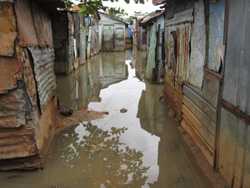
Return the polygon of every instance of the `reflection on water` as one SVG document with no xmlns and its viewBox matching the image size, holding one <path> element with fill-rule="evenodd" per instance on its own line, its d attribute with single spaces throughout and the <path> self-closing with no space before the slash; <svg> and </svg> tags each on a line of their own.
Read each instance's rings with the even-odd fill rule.
<svg viewBox="0 0 250 188">
<path fill-rule="evenodd" d="M 57 76 L 57 92 L 59 99 L 60 103 L 75 110 L 87 107 L 88 103 L 92 101 L 100 101 L 100 90 L 107 87 L 112 84 L 119 82 L 126 79 L 128 75 L 127 66 L 124 62 L 126 56 L 126 52 L 118 52 L 116 53 L 102 53 L 98 55 L 91 58 L 88 63 L 80 67 L 79 69 L 67 76 Z"/>
<path fill-rule="evenodd" d="M 94 57 L 91 62 L 81 68 L 80 73 L 76 73 L 67 77 L 60 77 L 58 83 L 61 85 L 58 91 L 63 92 L 59 99 L 66 105 L 71 105 L 75 108 L 80 108 L 84 106 L 97 111 L 107 111 L 110 113 L 102 119 L 89 122 L 82 122 L 76 127 L 67 129 L 55 139 L 46 163 L 45 169 L 41 171 L 28 173 L 5 173 L 0 175 L 1 186 L 11 188 L 80 188 L 84 187 L 91 188 L 138 188 L 142 187 L 146 188 L 150 187 L 163 188 L 210 188 L 211 186 L 195 164 L 192 158 L 188 153 L 177 129 L 176 122 L 167 116 L 167 110 L 166 105 L 161 103 L 159 99 L 162 93 L 162 86 L 149 84 L 143 82 L 143 72 L 144 68 L 143 59 L 143 55 L 137 57 L 136 61 L 132 61 L 128 58 L 132 54 L 118 53 L 108 53 Z M 119 112 L 123 108 L 127 109 L 126 113 Z M 78 84 L 74 83 L 78 78 Z"/>
<path fill-rule="evenodd" d="M 70 131 L 65 132 L 63 137 L 57 140 L 56 144 L 60 146 L 59 152 L 62 153 L 60 157 L 64 160 L 64 164 L 73 173 L 76 171 L 81 172 L 82 177 L 87 180 L 85 180 L 84 184 L 89 187 L 98 187 L 102 186 L 109 187 L 131 187 L 131 185 L 138 187 L 144 185 L 147 178 L 146 173 L 148 168 L 144 167 L 142 161 L 143 154 L 139 151 L 133 149 L 120 142 L 120 136 L 126 132 L 127 128 L 119 128 L 113 127 L 109 130 L 105 131 L 89 123 L 87 124 L 82 124 L 77 127 L 74 132 Z M 79 166 L 79 164 L 86 164 L 83 166 Z"/>
</svg>

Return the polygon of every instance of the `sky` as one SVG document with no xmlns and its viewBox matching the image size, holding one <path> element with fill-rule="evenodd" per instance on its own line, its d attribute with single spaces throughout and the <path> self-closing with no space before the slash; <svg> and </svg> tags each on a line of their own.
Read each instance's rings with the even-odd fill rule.
<svg viewBox="0 0 250 188">
<path fill-rule="evenodd" d="M 130 3 L 128 4 L 123 0 L 120 0 L 112 2 L 110 1 L 103 1 L 103 5 L 108 7 L 112 7 L 119 8 L 119 7 L 125 10 L 130 16 L 134 15 L 135 10 L 136 12 L 149 13 L 154 11 L 160 8 L 157 8 L 159 7 L 153 5 L 152 2 L 152 0 L 145 0 L 145 4 L 141 4 L 139 3 L 137 4 L 133 1 L 135 0 L 130 0 Z M 73 2 L 77 2 L 77 0 L 72 0 Z"/>
</svg>

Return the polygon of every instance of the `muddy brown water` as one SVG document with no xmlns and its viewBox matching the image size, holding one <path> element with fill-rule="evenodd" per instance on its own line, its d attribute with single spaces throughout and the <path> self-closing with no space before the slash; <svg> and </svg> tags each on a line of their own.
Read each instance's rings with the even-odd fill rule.
<svg viewBox="0 0 250 188">
<path fill-rule="evenodd" d="M 177 128 L 177 124 L 174 119 L 168 116 L 168 109 L 165 103 L 160 100 L 162 93 L 163 86 L 151 84 L 143 81 L 144 55 L 139 55 L 136 60 L 131 61 L 131 52 L 118 53 L 103 53 L 93 57 L 89 63 L 84 65 L 77 71 L 67 76 L 58 76 L 58 92 L 61 103 L 76 110 L 85 107 L 97 111 L 108 111 L 109 113 L 102 119 L 81 123 L 64 131 L 55 138 L 50 150 L 43 170 L 31 172 L 18 172 L 0 173 L 0 188 L 118 188 L 155 188 L 212 188 L 207 179 L 203 176 L 182 140 Z"/>
</svg>

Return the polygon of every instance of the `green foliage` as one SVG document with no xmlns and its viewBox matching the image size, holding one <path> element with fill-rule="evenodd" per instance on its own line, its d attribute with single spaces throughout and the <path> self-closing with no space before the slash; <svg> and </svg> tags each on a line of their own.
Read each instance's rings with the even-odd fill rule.
<svg viewBox="0 0 250 188">
<path fill-rule="evenodd" d="M 96 15 L 97 11 L 104 8 L 102 4 L 102 1 L 100 0 L 90 0 L 92 1 L 87 1 L 84 3 L 79 5 L 80 9 L 80 13 L 85 16 L 92 15 Z"/>
<path fill-rule="evenodd" d="M 71 7 L 73 3 L 69 0 L 64 0 L 65 7 L 67 8 L 67 9 Z"/>
<path fill-rule="evenodd" d="M 107 14 L 113 17 L 117 17 L 121 18 L 123 16 L 128 15 L 125 11 L 125 10 L 119 7 L 120 8 L 116 8 L 110 7 L 112 8 L 107 8 L 106 10 Z"/>
</svg>

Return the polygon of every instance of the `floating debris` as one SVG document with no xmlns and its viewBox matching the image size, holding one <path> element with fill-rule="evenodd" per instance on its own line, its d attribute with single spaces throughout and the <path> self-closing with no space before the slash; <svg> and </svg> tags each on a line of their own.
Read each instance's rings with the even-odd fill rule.
<svg viewBox="0 0 250 188">
<path fill-rule="evenodd" d="M 120 108 L 120 113 L 126 113 L 128 110 L 126 108 L 122 108 L 121 110 Z"/>
</svg>

